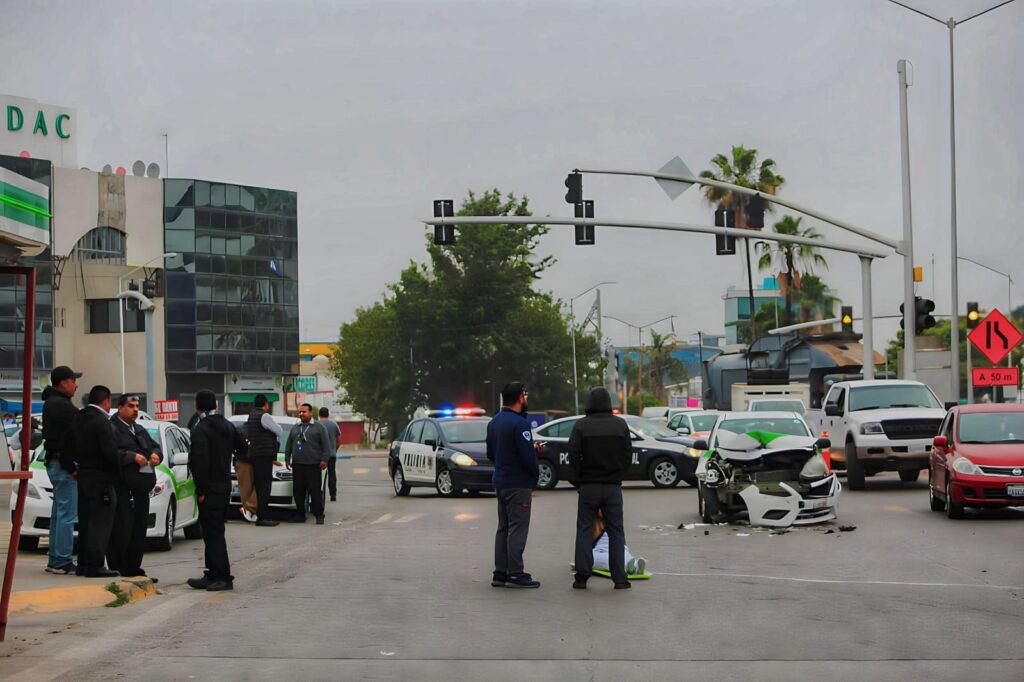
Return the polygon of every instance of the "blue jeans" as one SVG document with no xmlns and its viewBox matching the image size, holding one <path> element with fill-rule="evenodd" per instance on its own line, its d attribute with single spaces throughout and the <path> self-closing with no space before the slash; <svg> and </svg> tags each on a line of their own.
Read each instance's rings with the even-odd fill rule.
<svg viewBox="0 0 1024 682">
<path fill-rule="evenodd" d="M 73 563 L 74 526 L 77 522 L 78 498 L 77 482 L 60 464 L 59 460 L 55 459 L 47 464 L 47 471 L 53 490 L 53 499 L 49 530 L 49 552 L 48 567 L 61 568 Z"/>
</svg>

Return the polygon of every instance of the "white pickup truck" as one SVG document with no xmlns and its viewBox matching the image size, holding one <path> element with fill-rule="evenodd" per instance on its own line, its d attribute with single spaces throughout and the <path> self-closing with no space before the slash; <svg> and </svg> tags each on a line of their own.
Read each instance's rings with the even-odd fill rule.
<svg viewBox="0 0 1024 682">
<path fill-rule="evenodd" d="M 937 433 L 946 411 L 931 389 L 921 382 L 898 380 L 858 380 L 838 382 L 832 385 L 826 396 L 823 410 L 809 410 L 805 418 L 816 435 L 826 432 L 832 444 L 831 455 L 834 467 L 847 471 L 848 488 L 861 491 L 865 485 L 865 478 L 881 471 L 897 471 L 902 482 L 916 482 L 920 471 L 927 468 L 933 439 Z"/>
</svg>

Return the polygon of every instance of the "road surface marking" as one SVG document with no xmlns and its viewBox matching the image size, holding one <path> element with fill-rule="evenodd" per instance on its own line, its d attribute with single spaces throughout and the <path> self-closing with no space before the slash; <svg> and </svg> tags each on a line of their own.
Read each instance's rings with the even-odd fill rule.
<svg viewBox="0 0 1024 682">
<path fill-rule="evenodd" d="M 386 513 L 377 519 L 371 522 L 371 524 L 375 524 L 385 522 L 390 520 L 394 515 L 390 513 Z"/>
<path fill-rule="evenodd" d="M 910 511 L 909 509 L 903 506 L 897 505 L 888 504 L 883 506 L 883 510 L 891 512 L 895 512 L 906 513 Z"/>
<path fill-rule="evenodd" d="M 1017 586 L 995 585 L 975 583 L 970 584 L 962 583 L 910 582 L 835 579 L 824 579 L 796 578 L 781 576 L 769 576 L 742 574 L 712 573 L 678 573 L 658 572 L 657 575 L 681 577 L 715 577 L 749 579 L 806 583 L 862 585 L 905 586 L 956 588 L 960 587 L 1008 590 L 1024 590 L 1024 586 Z"/>
<path fill-rule="evenodd" d="M 424 513 L 413 513 L 399 518 L 394 521 L 396 523 L 406 523 L 420 518 L 424 516 Z"/>
<path fill-rule="evenodd" d="M 389 468 L 387 467 L 380 467 L 378 471 L 381 473 L 386 474 L 390 474 Z"/>
<path fill-rule="evenodd" d="M 352 469 L 352 473 L 358 475 L 365 474 L 369 473 L 369 469 L 364 467 L 357 467 Z"/>
<path fill-rule="evenodd" d="M 452 518 L 457 521 L 461 522 L 472 521 L 480 519 L 480 514 L 463 513 L 459 513 Z"/>
</svg>

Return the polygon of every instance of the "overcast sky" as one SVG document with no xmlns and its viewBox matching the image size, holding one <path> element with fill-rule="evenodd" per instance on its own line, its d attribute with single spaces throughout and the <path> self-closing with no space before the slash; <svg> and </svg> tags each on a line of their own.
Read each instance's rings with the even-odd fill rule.
<svg viewBox="0 0 1024 682">
<path fill-rule="evenodd" d="M 494 187 L 529 196 L 535 215 L 571 215 L 563 199 L 565 173 L 576 166 L 656 170 L 677 153 L 698 173 L 714 154 L 741 143 L 777 160 L 785 197 L 897 239 L 901 233 L 897 59 L 911 60 L 915 79 L 909 95 L 916 260 L 927 272 L 919 291 L 936 300 L 939 313 L 949 314 L 949 109 L 948 32 L 942 25 L 881 0 L 602 2 L 285 2 L 61 2 L 5 0 L 0 36 L 6 62 L 0 91 L 78 108 L 78 159 L 82 166 L 129 165 L 137 158 L 165 165 L 162 133 L 170 134 L 169 175 L 287 188 L 299 192 L 302 338 L 336 340 L 339 324 L 376 300 L 410 260 L 425 259 L 424 228 L 417 220 L 431 214 L 431 201 Z M 1024 0 L 1020 0 L 956 28 L 956 103 L 960 253 L 1015 275 L 1014 305 L 1024 303 L 1022 196 L 1024 185 Z M 674 313 L 679 335 L 723 329 L 723 294 L 729 285 L 743 286 L 741 258 L 715 258 L 712 237 L 599 228 L 596 247 L 574 247 L 571 228 L 554 228 L 539 248 L 559 259 L 539 284 L 564 300 L 603 279 L 619 282 L 603 289 L 604 312 L 640 324 Z M 672 203 L 653 180 L 587 176 L 583 187 L 600 217 L 710 223 L 713 217 L 695 188 Z M 965 262 L 960 269 L 961 300 L 1006 307 L 1007 280 Z M 896 313 L 901 300 L 900 259 L 891 256 L 875 265 L 875 315 Z M 835 254 L 824 277 L 844 301 L 862 310 L 857 257 Z M 936 16 L 966 18 L 999 0 L 908 0 Z M 626 327 L 608 320 L 605 332 L 616 343 L 627 342 Z M 882 348 L 898 323 L 878 323 L 876 347 Z M 861 238 L 818 224 L 827 238 L 848 242 Z M 585 311 L 591 294 L 576 303 Z"/>
</svg>

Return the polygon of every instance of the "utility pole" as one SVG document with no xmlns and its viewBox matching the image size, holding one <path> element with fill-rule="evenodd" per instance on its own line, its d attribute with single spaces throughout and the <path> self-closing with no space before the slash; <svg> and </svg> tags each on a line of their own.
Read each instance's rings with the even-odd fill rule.
<svg viewBox="0 0 1024 682">
<path fill-rule="evenodd" d="M 907 91 L 909 86 L 907 74 L 907 60 L 899 60 L 897 66 L 899 86 L 900 131 L 903 213 L 903 239 L 900 245 L 904 261 L 904 379 L 916 380 L 916 310 L 914 289 L 911 191 Z"/>
</svg>

